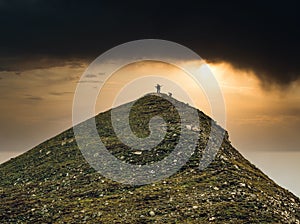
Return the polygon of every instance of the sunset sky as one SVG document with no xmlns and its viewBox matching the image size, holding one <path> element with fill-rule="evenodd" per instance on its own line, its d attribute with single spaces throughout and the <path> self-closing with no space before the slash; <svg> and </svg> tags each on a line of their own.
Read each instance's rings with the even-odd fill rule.
<svg viewBox="0 0 300 224">
<path fill-rule="evenodd" d="M 87 4 L 82 1 L 48 1 L 42 0 L 20 1 L 8 1 L 0 0 L 0 22 L 1 26 L 0 49 L 0 163 L 19 154 L 72 126 L 72 104 L 75 90 L 81 76 L 90 63 L 99 55 L 113 47 L 128 41 L 149 38 L 164 39 L 176 42 L 192 49 L 206 61 L 217 80 L 223 92 L 226 108 L 226 127 L 233 145 L 248 159 L 278 183 L 300 196 L 300 137 L 300 56 L 299 31 L 300 21 L 297 7 L 291 4 L 261 3 L 253 1 L 251 4 L 242 6 L 227 3 L 217 4 L 212 3 L 198 4 L 178 4 L 171 2 L 150 1 L 146 4 L 134 2 L 117 4 L 92 1 Z M 196 107 L 211 116 L 209 105 L 202 92 L 193 92 L 193 83 L 182 71 L 161 63 L 148 62 L 125 67 L 115 74 L 107 83 L 97 102 L 97 112 L 108 109 L 111 101 L 128 80 L 138 78 L 140 74 L 147 75 L 155 74 L 163 78 L 152 78 L 133 92 L 125 89 L 126 94 L 120 95 L 120 102 L 125 102 L 139 95 L 153 91 L 157 81 L 163 84 L 162 92 L 172 92 L 175 98 L 185 101 L 183 94 L 178 88 L 178 84 L 189 93 L 194 100 Z M 102 77 L 91 77 L 91 90 Z M 178 63 L 195 63 L 177 55 Z M 162 79 L 173 80 L 175 84 L 165 81 Z"/>
</svg>

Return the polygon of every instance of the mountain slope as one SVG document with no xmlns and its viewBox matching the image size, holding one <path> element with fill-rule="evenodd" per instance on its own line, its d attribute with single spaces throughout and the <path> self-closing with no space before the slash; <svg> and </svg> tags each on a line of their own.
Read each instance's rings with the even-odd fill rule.
<svg viewBox="0 0 300 224">
<path fill-rule="evenodd" d="M 25 153 L 0 165 L 0 223 L 28 223 L 37 222 L 42 223 L 146 223 L 150 222 L 163 223 L 206 223 L 210 222 L 221 223 L 299 223 L 300 217 L 300 200 L 291 193 L 277 185 L 258 169 L 246 160 L 230 143 L 227 133 L 215 159 L 203 172 L 198 169 L 199 161 L 208 139 L 211 119 L 198 110 L 200 124 L 199 141 L 195 152 L 187 164 L 175 174 L 164 180 L 149 185 L 135 186 L 117 183 L 100 175 L 86 162 L 77 146 L 72 128 L 48 140 Z M 172 98 L 168 101 L 155 94 L 150 94 L 141 98 L 134 104 L 130 117 L 130 122 L 133 132 L 142 138 L 149 134 L 148 123 L 151 117 L 158 115 L 162 116 L 168 125 L 167 133 L 163 141 L 152 150 L 136 153 L 120 142 L 114 133 L 110 119 L 111 110 L 97 115 L 96 119 L 99 135 L 111 153 L 124 162 L 143 165 L 152 163 L 162 159 L 169 154 L 177 143 L 180 130 L 178 125 L 179 117 L 173 105 L 176 105 L 184 109 L 189 106 Z M 121 113 L 126 105 L 118 107 Z"/>
</svg>

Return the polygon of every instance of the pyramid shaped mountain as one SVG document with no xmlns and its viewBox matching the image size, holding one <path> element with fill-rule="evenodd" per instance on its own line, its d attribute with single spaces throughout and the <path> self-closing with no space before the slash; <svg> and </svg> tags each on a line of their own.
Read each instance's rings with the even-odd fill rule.
<svg viewBox="0 0 300 224">
<path fill-rule="evenodd" d="M 85 159 L 78 147 L 73 127 L 37 146 L 23 154 L 0 165 L 0 223 L 155 223 L 299 223 L 300 217 L 300 200 L 290 192 L 280 187 L 242 156 L 231 144 L 226 131 L 220 148 L 212 162 L 203 170 L 199 170 L 199 162 L 209 138 L 212 119 L 197 109 L 200 127 L 185 126 L 194 131 L 199 137 L 194 154 L 189 159 L 186 164 L 171 176 L 153 183 L 138 186 L 117 182 L 105 177 L 95 170 Z M 166 100 L 166 96 L 155 94 L 148 94 L 136 101 L 132 106 L 129 118 L 130 126 L 134 134 L 139 137 L 146 137 L 150 134 L 149 125 L 151 118 L 158 115 L 164 119 L 167 125 L 166 132 L 162 141 L 150 150 L 131 149 L 119 140 L 112 126 L 111 117 L 112 110 L 101 113 L 95 117 L 96 125 L 100 139 L 112 155 L 125 163 L 142 166 L 152 164 L 167 157 L 178 143 L 181 130 L 180 125 L 180 118 L 175 108 L 180 108 L 184 111 L 191 107 L 173 98 Z M 126 110 L 129 104 L 125 104 L 116 108 L 121 113 Z"/>
</svg>

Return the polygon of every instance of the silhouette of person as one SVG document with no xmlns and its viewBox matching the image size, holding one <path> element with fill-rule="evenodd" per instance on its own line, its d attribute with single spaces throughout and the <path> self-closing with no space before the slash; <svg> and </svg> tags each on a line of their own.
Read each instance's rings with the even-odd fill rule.
<svg viewBox="0 0 300 224">
<path fill-rule="evenodd" d="M 172 97 L 172 93 L 170 92 L 168 92 L 169 97 Z"/>
<path fill-rule="evenodd" d="M 157 84 L 155 87 L 157 90 L 157 92 L 159 95 L 162 85 Z"/>
</svg>

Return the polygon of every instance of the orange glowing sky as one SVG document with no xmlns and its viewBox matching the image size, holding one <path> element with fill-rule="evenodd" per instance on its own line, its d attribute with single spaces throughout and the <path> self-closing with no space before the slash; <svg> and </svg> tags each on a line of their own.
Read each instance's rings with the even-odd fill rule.
<svg viewBox="0 0 300 224">
<path fill-rule="evenodd" d="M 300 169 L 299 161 L 300 157 L 300 138 L 298 137 L 300 128 L 300 82 L 295 82 L 285 90 L 275 86 L 265 89 L 262 84 L 251 70 L 246 71 L 237 69 L 227 62 L 211 63 L 209 65 L 218 82 L 223 93 L 226 107 L 226 127 L 233 145 L 252 162 L 257 165 L 279 183 L 300 196 L 300 181 L 297 173 Z M 62 66 L 28 70 L 24 71 L 21 75 L 10 74 L 10 72 L 0 72 L 0 102 L 1 121 L 0 136 L 1 143 L 0 162 L 4 161 L 25 151 L 66 129 L 72 125 L 72 108 L 73 96 L 80 77 L 88 65 L 84 62 L 77 62 L 78 66 L 74 66 L 70 63 Z M 206 98 L 205 93 L 201 91 L 187 74 L 178 68 L 167 64 L 156 62 L 142 62 L 129 65 L 116 72 L 105 84 L 99 95 L 96 107 L 96 113 L 110 108 L 114 101 L 117 105 L 137 98 L 149 92 L 153 92 L 155 83 L 163 84 L 162 92 L 172 92 L 175 98 L 194 105 L 207 114 L 211 116 L 210 104 Z M 92 91 L 95 91 L 95 83 L 99 81 L 99 77 L 91 77 L 91 81 L 85 84 L 90 86 Z M 188 63 L 192 65 L 197 65 L 195 61 L 182 61 L 178 63 Z M 288 177 L 285 172 L 289 172 Z M 190 102 L 187 96 L 191 98 Z"/>
</svg>

